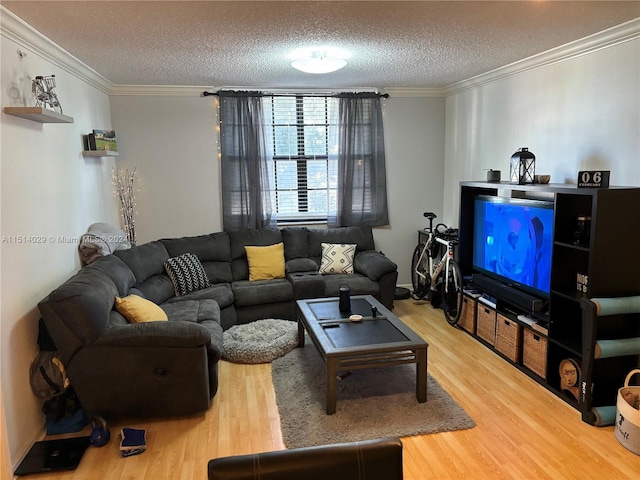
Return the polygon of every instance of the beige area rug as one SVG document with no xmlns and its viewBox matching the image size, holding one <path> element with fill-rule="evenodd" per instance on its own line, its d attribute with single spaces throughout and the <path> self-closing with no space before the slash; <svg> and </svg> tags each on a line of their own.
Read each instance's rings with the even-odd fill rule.
<svg viewBox="0 0 640 480">
<path fill-rule="evenodd" d="M 419 404 L 415 395 L 415 365 L 405 365 L 358 370 L 337 383 L 338 398 L 336 415 L 327 415 L 325 411 L 325 368 L 323 360 L 311 342 L 307 340 L 305 348 L 297 348 L 272 363 L 272 375 L 284 443 L 289 448 L 355 441 L 392 436 L 402 437 L 474 428 L 475 423 L 441 386 L 429 374 L 427 390 L 427 403 Z"/>
</svg>

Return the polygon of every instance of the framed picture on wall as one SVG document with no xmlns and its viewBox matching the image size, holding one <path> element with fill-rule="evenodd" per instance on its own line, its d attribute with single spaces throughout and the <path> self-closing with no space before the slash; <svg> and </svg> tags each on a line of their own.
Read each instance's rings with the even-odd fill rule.
<svg viewBox="0 0 640 480">
<path fill-rule="evenodd" d="M 92 130 L 95 137 L 95 150 L 104 150 L 117 151 L 117 147 L 116 134 L 114 130 Z"/>
</svg>

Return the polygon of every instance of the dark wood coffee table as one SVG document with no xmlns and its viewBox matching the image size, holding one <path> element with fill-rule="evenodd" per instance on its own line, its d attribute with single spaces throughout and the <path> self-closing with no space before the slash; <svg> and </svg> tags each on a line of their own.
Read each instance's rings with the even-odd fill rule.
<svg viewBox="0 0 640 480">
<path fill-rule="evenodd" d="M 305 343 L 305 329 L 324 360 L 326 365 L 326 414 L 334 414 L 336 410 L 336 381 L 339 372 L 360 369 L 416 363 L 416 397 L 421 404 L 427 401 L 427 343 L 372 296 L 351 296 L 351 312 L 340 312 L 338 306 L 338 298 L 323 298 L 297 300 L 298 334 L 298 345 L 302 347 Z M 353 313 L 363 316 L 362 320 L 355 322 L 348 319 Z M 377 308 L 377 315 L 373 317 L 372 307 Z"/>
</svg>

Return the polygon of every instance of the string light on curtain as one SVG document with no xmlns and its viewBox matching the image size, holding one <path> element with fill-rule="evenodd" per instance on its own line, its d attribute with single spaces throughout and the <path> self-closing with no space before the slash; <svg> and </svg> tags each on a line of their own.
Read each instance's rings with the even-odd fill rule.
<svg viewBox="0 0 640 480">
<path fill-rule="evenodd" d="M 222 123 L 220 117 L 220 108 L 219 98 L 216 96 L 214 100 L 214 106 L 216 113 L 217 118 L 218 116 L 218 125 L 216 126 L 217 142 L 217 155 L 219 161 L 222 157 L 221 148 L 221 127 Z"/>
<path fill-rule="evenodd" d="M 315 74 L 324 74 L 333 72 L 345 67 L 348 63 L 347 59 L 348 55 L 340 49 L 319 47 L 296 50 L 291 56 L 291 66 L 296 69 L 306 73 Z"/>
</svg>

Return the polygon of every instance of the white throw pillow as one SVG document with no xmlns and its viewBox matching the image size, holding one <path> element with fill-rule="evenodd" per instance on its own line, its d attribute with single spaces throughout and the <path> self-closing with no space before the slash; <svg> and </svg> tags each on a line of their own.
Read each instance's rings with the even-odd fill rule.
<svg viewBox="0 0 640 480">
<path fill-rule="evenodd" d="M 321 243 L 322 251 L 322 255 L 321 264 L 319 272 L 322 274 L 354 274 L 354 257 L 356 249 L 356 244 L 339 244 Z"/>
</svg>

